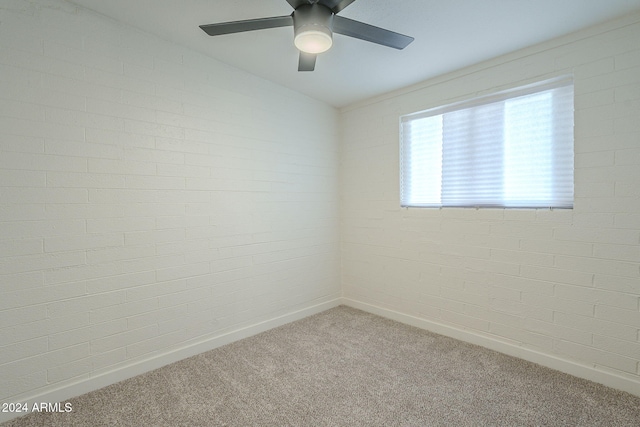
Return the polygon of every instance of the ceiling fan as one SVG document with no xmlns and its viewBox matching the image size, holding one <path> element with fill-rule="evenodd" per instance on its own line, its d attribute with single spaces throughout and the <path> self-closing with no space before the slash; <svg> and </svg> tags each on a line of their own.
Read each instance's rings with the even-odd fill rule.
<svg viewBox="0 0 640 427">
<path fill-rule="evenodd" d="M 356 0 L 285 0 L 295 9 L 292 15 L 201 25 L 201 29 L 211 36 L 289 26 L 294 26 L 294 44 L 300 50 L 298 71 L 314 71 L 317 54 L 324 52 L 332 46 L 332 34 L 337 33 L 397 49 L 404 49 L 415 38 L 336 15 Z"/>
</svg>

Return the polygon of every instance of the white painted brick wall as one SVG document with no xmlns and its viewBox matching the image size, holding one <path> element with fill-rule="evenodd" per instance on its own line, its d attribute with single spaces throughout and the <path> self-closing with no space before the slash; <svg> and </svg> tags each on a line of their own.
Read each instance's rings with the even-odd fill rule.
<svg viewBox="0 0 640 427">
<path fill-rule="evenodd" d="M 186 345 L 336 298 L 340 295 L 338 235 L 338 114 L 334 109 L 183 48 L 129 28 L 59 0 L 15 0 L 0 6 L 0 401 L 11 401 L 86 379 Z"/>
<path fill-rule="evenodd" d="M 342 283 L 345 297 L 501 341 L 618 375 L 640 385 L 640 82 L 640 15 L 635 14 L 391 93 L 342 109 L 343 142 L 341 171 L 342 207 Z M 575 206 L 574 210 L 422 209 L 399 208 L 398 147 L 398 116 L 563 74 L 575 75 Z"/>
</svg>

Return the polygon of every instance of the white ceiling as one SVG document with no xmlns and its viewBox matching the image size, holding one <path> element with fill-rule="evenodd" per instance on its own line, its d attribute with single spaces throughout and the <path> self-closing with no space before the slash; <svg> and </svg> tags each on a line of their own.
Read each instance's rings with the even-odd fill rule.
<svg viewBox="0 0 640 427">
<path fill-rule="evenodd" d="M 403 50 L 397 50 L 336 34 L 332 49 L 318 56 L 315 72 L 297 72 L 297 51 L 293 44 L 293 29 L 289 27 L 210 37 L 197 26 L 203 24 L 276 16 L 288 15 L 293 11 L 285 0 L 68 0 L 170 41 L 186 46 L 229 64 L 337 107 L 344 106 L 357 101 L 408 85 L 577 30 L 640 9 L 640 0 L 358 0 L 342 11 L 339 15 L 415 37 L 415 41 Z"/>
</svg>

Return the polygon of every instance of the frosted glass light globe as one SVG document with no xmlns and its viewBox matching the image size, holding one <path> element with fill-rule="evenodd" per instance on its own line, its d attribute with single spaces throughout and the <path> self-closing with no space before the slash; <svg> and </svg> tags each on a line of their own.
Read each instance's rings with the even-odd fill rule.
<svg viewBox="0 0 640 427">
<path fill-rule="evenodd" d="M 331 35 L 325 32 L 316 30 L 307 30 L 305 31 L 301 31 L 295 36 L 294 41 L 295 46 L 301 51 L 313 54 L 318 54 L 326 51 L 332 47 L 332 39 Z"/>
</svg>

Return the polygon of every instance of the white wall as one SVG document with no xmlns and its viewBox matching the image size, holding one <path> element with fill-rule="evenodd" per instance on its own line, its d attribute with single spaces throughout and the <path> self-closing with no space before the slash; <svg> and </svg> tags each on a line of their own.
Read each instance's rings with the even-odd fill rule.
<svg viewBox="0 0 640 427">
<path fill-rule="evenodd" d="M 58 0 L 8 0 L 0 6 L 0 401 L 64 398 L 335 304 L 340 294 L 338 231 L 342 233 L 342 285 L 346 303 L 563 369 L 581 375 L 640 394 L 640 310 L 640 15 L 635 15 L 441 77 L 343 110 L 340 182 L 343 224 L 338 228 L 338 115 L 332 108 L 182 48 L 141 33 Z M 398 115 L 566 73 L 576 77 L 576 205 L 573 211 L 399 209 L 398 184 Z"/>
<path fill-rule="evenodd" d="M 477 343 L 640 394 L 640 15 L 634 15 L 468 68 L 341 110 L 344 136 L 341 168 L 342 208 L 342 287 L 349 304 Z M 571 210 L 431 209 L 403 209 L 399 208 L 398 116 L 565 74 L 575 75 L 575 208 Z"/>
<path fill-rule="evenodd" d="M 57 0 L 13 0 L 0 4 L 0 401 L 17 401 L 87 381 L 113 371 L 124 373 L 72 389 L 78 392 L 221 343 L 215 340 L 232 331 L 229 340 L 323 308 L 340 296 L 338 229 L 338 121 L 335 109 L 205 57 Z"/>
</svg>

